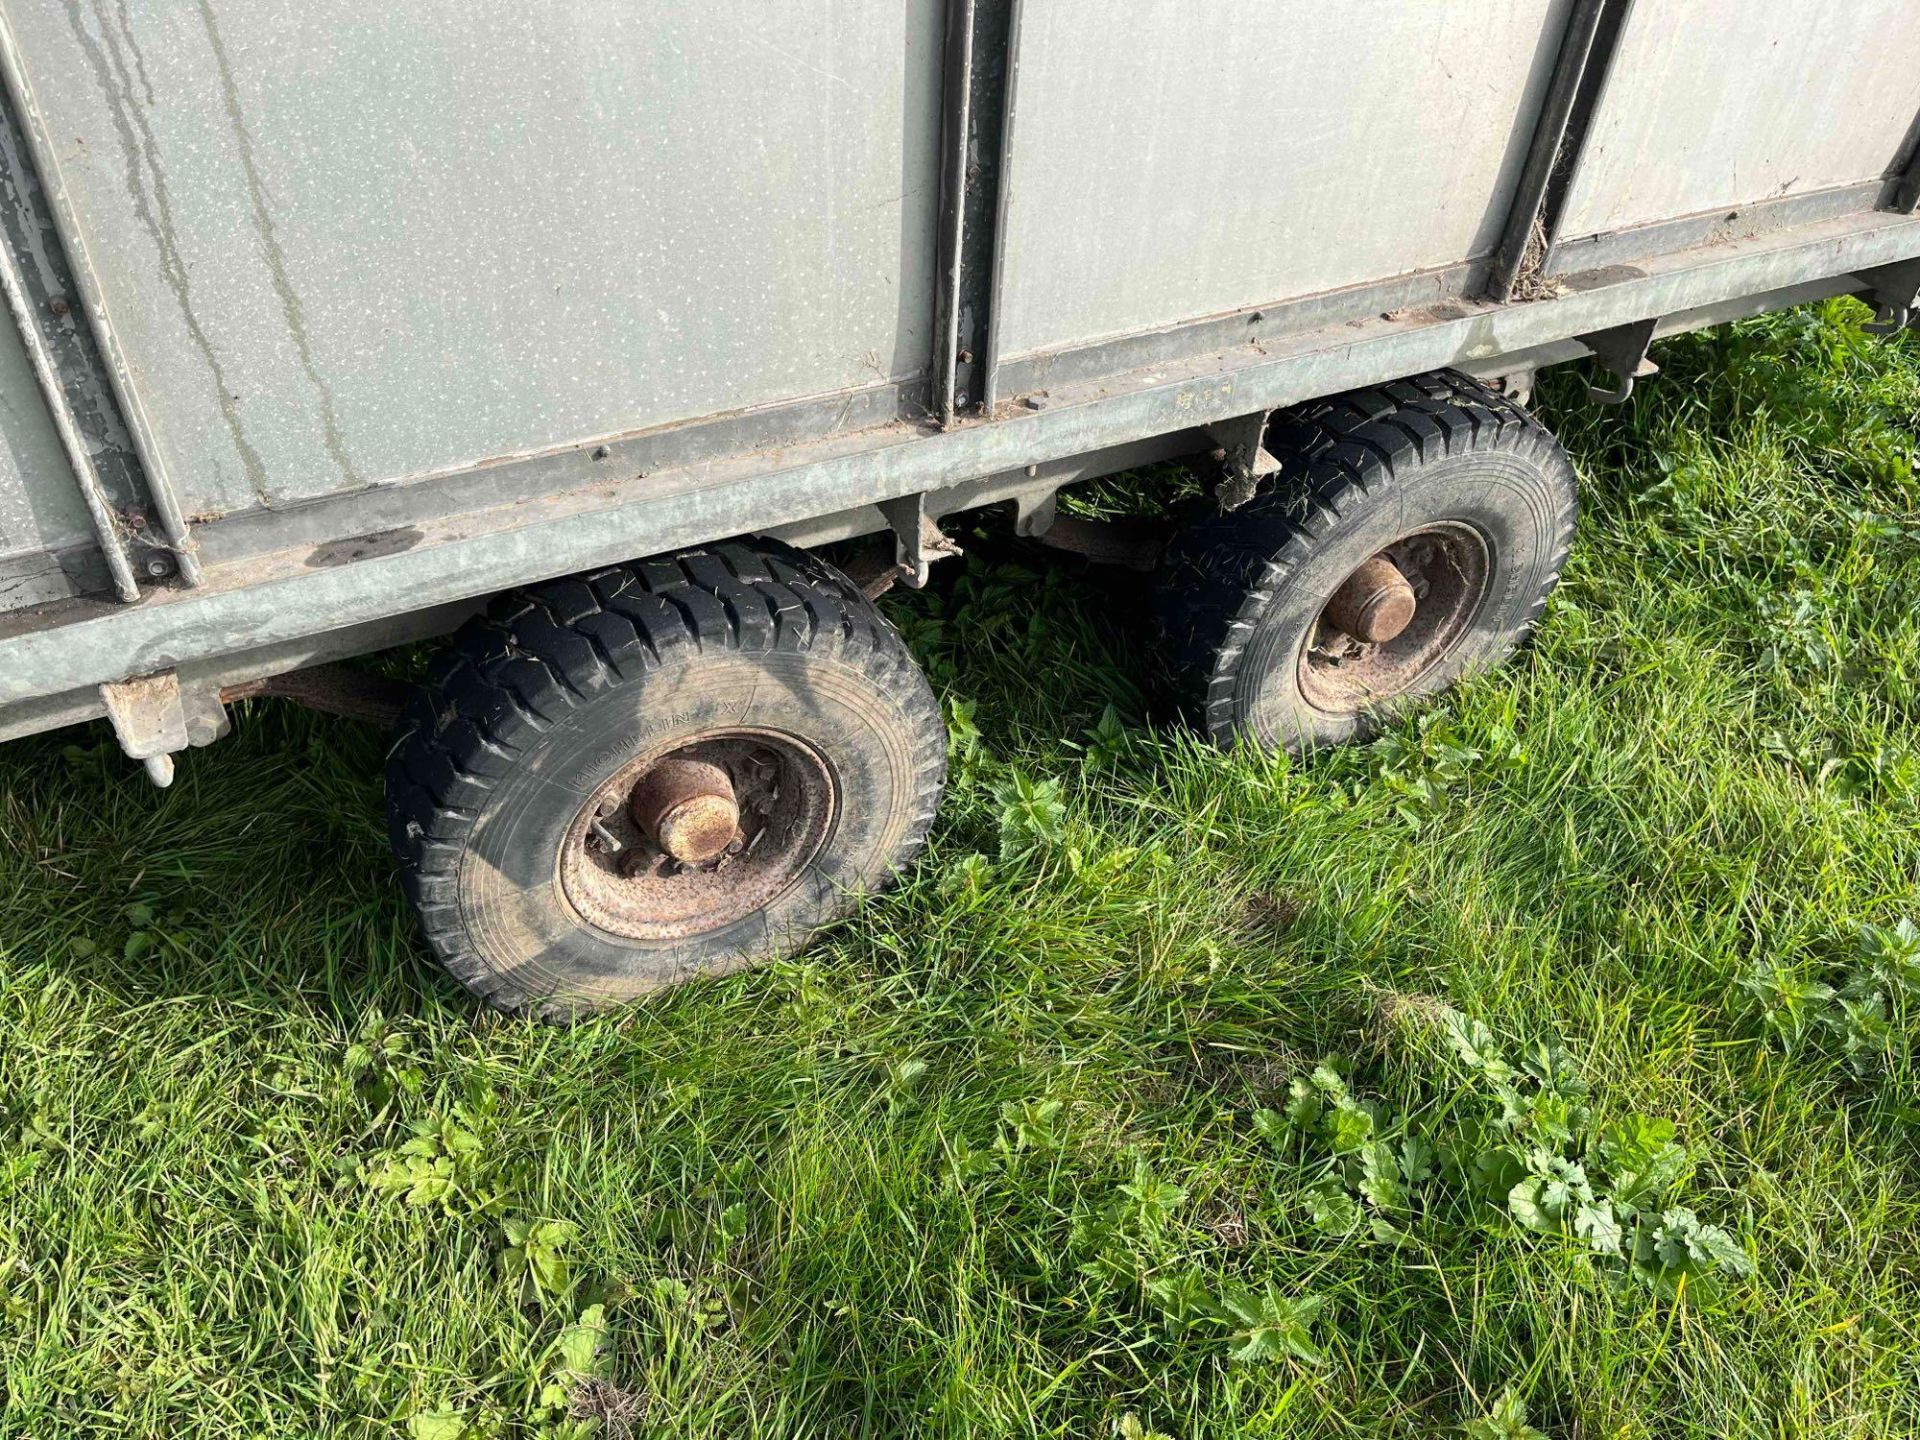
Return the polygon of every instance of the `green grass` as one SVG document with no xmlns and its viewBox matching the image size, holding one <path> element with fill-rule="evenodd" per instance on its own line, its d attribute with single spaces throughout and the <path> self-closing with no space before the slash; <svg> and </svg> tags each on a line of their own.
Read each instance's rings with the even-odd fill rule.
<svg viewBox="0 0 1920 1440">
<path fill-rule="evenodd" d="M 1666 375 L 1624 411 L 1587 410 L 1576 375 L 1555 378 L 1538 405 L 1580 462 L 1586 503 L 1576 561 L 1533 649 L 1372 747 L 1295 762 L 1205 751 L 1157 712 L 1140 586 L 983 536 L 931 593 L 890 603 L 959 722 L 954 792 L 911 882 L 799 958 L 562 1031 L 484 1015 L 426 962 L 392 881 L 380 814 L 378 734 L 265 702 L 158 794 L 96 726 L 0 749 L 0 1347 L 6 1436 L 567 1435 L 569 1408 L 615 1415 L 600 1433 L 738 1436 L 1123 1434 L 1290 1436 L 1436 1436 L 1489 1416 L 1509 1391 L 1548 1436 L 1884 1436 L 1920 1430 L 1920 1182 L 1910 1001 L 1887 979 L 1885 1024 L 1808 988 L 1862 975 L 1861 930 L 1920 915 L 1920 343 L 1863 343 L 1858 306 L 1833 305 L 1662 347 Z M 1739 1252 L 1712 1272 L 1658 1284 L 1517 1223 L 1507 1199 L 1444 1166 L 1404 1204 L 1379 1204 L 1319 1136 L 1282 1132 L 1290 1083 L 1330 1058 L 1380 1133 L 1476 1150 L 1498 1098 L 1444 1043 L 1447 1006 L 1487 1026 L 1510 1058 L 1557 1037 L 1586 1092 L 1560 1151 L 1624 1194 L 1591 1137 L 1633 1115 L 1671 1120 L 1686 1158 L 1655 1206 L 1687 1206 Z M 1272 1288 L 1277 1319 L 1309 1299 L 1298 1353 L 1234 1360 L 1249 1327 L 1220 1308 Z"/>
</svg>

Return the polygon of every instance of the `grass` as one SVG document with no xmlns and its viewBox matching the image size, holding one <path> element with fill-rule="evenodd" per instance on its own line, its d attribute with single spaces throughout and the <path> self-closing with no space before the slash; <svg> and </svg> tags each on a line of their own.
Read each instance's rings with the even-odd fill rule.
<svg viewBox="0 0 1920 1440">
<path fill-rule="evenodd" d="M 1587 410 L 1568 375 L 1538 405 L 1580 462 L 1585 505 L 1578 555 L 1534 648 L 1371 746 L 1299 762 L 1205 751 L 1157 713 L 1140 586 L 984 536 L 931 593 L 890 602 L 954 717 L 955 786 L 929 852 L 905 886 L 799 958 L 563 1031 L 483 1015 L 426 962 L 392 882 L 380 815 L 378 734 L 264 702 L 154 793 L 97 726 L 0 749 L 0 1339 L 5 1435 L 772 1435 L 1557 1436 L 1881 1436 L 1920 1432 L 1920 1185 L 1904 916 L 1920 917 L 1919 343 L 1867 344 L 1849 302 L 1663 346 L 1664 377 L 1621 412 Z M 1631 1207 L 1620 1134 L 1665 1120 L 1675 1135 L 1641 1224 L 1690 1209 L 1718 1259 L 1617 1263 L 1486 1179 L 1486 1156 L 1584 1163 L 1589 1189 Z M 1565 1045 L 1545 1084 L 1468 1062 L 1463 1036 L 1519 1061 L 1547 1040 Z"/>
</svg>

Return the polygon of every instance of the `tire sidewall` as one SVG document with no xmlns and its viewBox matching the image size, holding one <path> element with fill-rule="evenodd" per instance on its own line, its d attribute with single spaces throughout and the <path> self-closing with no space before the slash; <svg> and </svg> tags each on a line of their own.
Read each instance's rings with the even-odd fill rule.
<svg viewBox="0 0 1920 1440">
<path fill-rule="evenodd" d="M 1561 516 L 1570 480 L 1532 456 L 1501 450 L 1442 457 L 1379 486 L 1337 518 L 1327 532 L 1302 544 L 1301 553 L 1263 592 L 1253 614 L 1232 697 L 1236 730 L 1260 744 L 1299 751 L 1367 738 L 1394 712 L 1501 661 L 1524 636 L 1538 605 L 1557 579 Z M 1407 689 L 1373 707 L 1355 712 L 1325 711 L 1310 703 L 1299 684 L 1299 659 L 1320 613 L 1349 575 L 1373 555 L 1416 531 L 1448 522 L 1472 527 L 1487 546 L 1490 570 L 1481 602 L 1450 646 Z"/>
<path fill-rule="evenodd" d="M 879 684 L 867 668 L 836 652 L 696 653 L 605 690 L 553 724 L 491 795 L 479 814 L 456 873 L 455 894 L 463 927 L 479 964 L 514 993 L 590 1008 L 629 999 L 696 976 L 726 972 L 793 948 L 805 935 L 845 915 L 865 892 L 882 886 L 922 817 L 928 693 L 916 718 L 908 686 L 926 692 L 925 679 L 909 669 Z M 834 817 L 818 851 L 795 881 L 759 911 L 698 937 L 646 941 L 618 936 L 586 922 L 569 901 L 559 878 L 561 849 L 582 806 L 617 771 L 644 753 L 665 753 L 702 736 L 725 731 L 768 731 L 798 739 L 820 756 L 834 784 Z"/>
</svg>

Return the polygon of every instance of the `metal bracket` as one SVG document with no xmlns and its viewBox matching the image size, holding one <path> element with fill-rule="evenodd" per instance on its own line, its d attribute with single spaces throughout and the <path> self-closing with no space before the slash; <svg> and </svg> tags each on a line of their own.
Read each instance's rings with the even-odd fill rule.
<svg viewBox="0 0 1920 1440">
<path fill-rule="evenodd" d="M 99 692 L 115 734 L 127 756 L 143 761 L 149 777 L 161 788 L 171 785 L 174 773 L 172 755 L 191 746 L 207 745 L 229 732 L 230 724 L 216 688 L 182 686 L 176 671 L 169 671 L 99 686 Z"/>
<path fill-rule="evenodd" d="M 879 508 L 894 533 L 896 542 L 896 573 L 910 588 L 924 588 L 934 560 L 963 554 L 961 547 L 942 532 L 927 508 L 927 497 L 924 492 L 879 503 Z"/>
<path fill-rule="evenodd" d="M 1906 329 L 1920 327 L 1920 258 L 1864 271 L 1859 277 L 1867 284 L 1860 293 L 1862 298 L 1875 307 L 1876 319 L 1863 327 L 1866 333 L 1885 336 L 1897 334 Z"/>
<path fill-rule="evenodd" d="M 1034 538 L 1044 533 L 1055 524 L 1058 513 L 1058 490 L 1054 489 L 1035 497 L 1015 497 L 1015 534 L 1023 538 Z M 1030 467 L 1029 474 L 1037 473 L 1037 467 Z"/>
<path fill-rule="evenodd" d="M 1538 371 L 1533 366 L 1514 370 L 1489 378 L 1487 382 L 1496 392 L 1524 407 L 1531 404 Z"/>
<path fill-rule="evenodd" d="M 1559 50 L 1499 244 L 1491 258 L 1488 297 L 1499 303 L 1544 299 L 1554 290 L 1549 278 L 1564 207 L 1579 171 L 1588 136 L 1605 91 L 1634 0 L 1572 0 Z"/>
<path fill-rule="evenodd" d="M 1271 410 L 1261 410 L 1248 415 L 1208 425 L 1204 430 L 1218 445 L 1212 456 L 1225 467 L 1226 474 L 1216 489 L 1216 497 L 1223 512 L 1229 512 L 1242 507 L 1254 497 L 1262 480 L 1279 474 L 1283 467 L 1281 461 L 1265 448 L 1264 442 Z"/>
<path fill-rule="evenodd" d="M 1631 398 L 1637 381 L 1654 377 L 1660 373 L 1660 367 L 1647 357 L 1659 322 L 1658 317 L 1577 337 L 1578 342 L 1588 348 L 1602 367 L 1614 375 L 1617 383 L 1613 388 L 1589 385 L 1589 397 L 1597 403 L 1612 405 L 1624 404 Z"/>
</svg>

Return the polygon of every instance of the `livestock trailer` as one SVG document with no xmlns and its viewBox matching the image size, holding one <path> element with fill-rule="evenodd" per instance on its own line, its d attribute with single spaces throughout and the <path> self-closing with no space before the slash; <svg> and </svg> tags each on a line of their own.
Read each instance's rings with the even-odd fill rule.
<svg viewBox="0 0 1920 1440">
<path fill-rule="evenodd" d="M 1298 748 L 1342 740 L 1509 651 L 1546 604 L 1574 533 L 1571 466 L 1522 405 L 1539 367 L 1591 357 L 1599 400 L 1626 399 L 1656 337 L 1829 296 L 1862 295 L 1888 330 L 1910 322 L 1920 290 L 1920 7 L 1911 0 L 765 0 L 409 0 L 0 0 L 0 277 L 11 319 L 0 339 L 0 739 L 100 717 L 163 784 L 178 751 L 217 740 L 234 697 L 274 690 L 345 703 L 314 666 L 452 632 L 404 715 L 389 769 L 390 821 L 401 877 L 433 948 L 457 978 L 495 1005 L 566 1014 L 788 950 L 913 856 L 941 798 L 946 740 L 929 685 L 871 598 L 888 581 L 924 582 L 951 513 L 1000 505 L 1021 534 L 1099 551 L 1106 542 L 1054 510 L 1063 485 L 1179 455 L 1212 472 L 1215 501 L 1167 542 L 1158 590 L 1171 667 L 1209 735 Z M 808 551 L 862 533 L 893 537 L 884 563 L 857 581 Z"/>
</svg>

